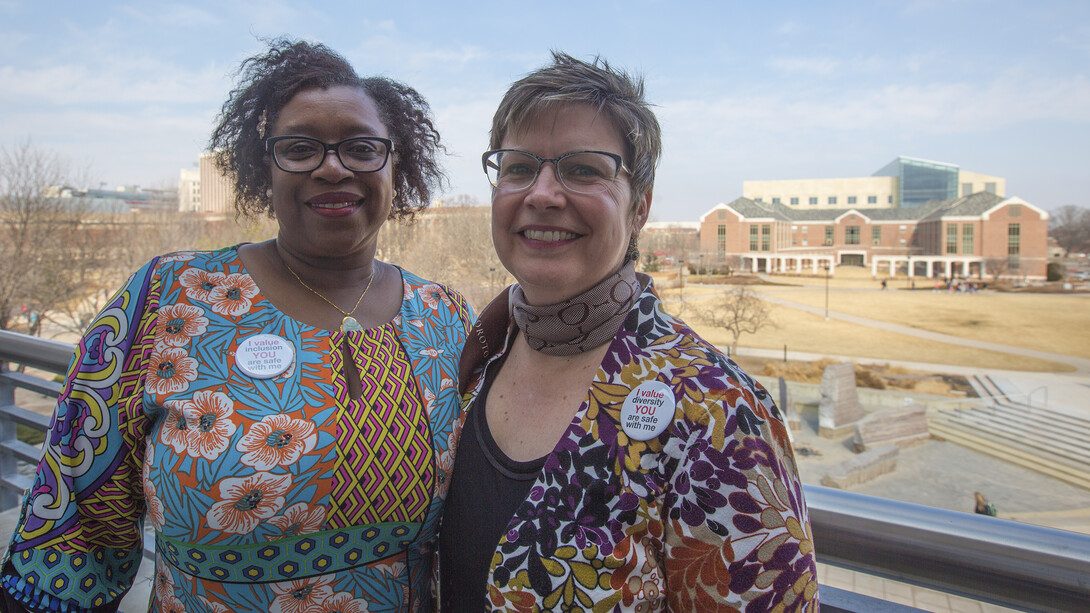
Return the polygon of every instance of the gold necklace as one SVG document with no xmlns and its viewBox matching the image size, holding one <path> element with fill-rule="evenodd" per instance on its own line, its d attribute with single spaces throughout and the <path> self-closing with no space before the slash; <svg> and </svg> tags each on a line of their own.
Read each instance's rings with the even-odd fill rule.
<svg viewBox="0 0 1090 613">
<path fill-rule="evenodd" d="M 359 306 L 370 287 L 375 275 L 376 270 L 374 264 L 366 286 L 351 311 L 345 311 L 329 299 L 306 284 L 300 277 L 286 262 L 281 259 L 282 263 L 292 275 L 303 287 L 329 304 L 344 315 L 340 329 L 343 332 L 358 331 L 364 329 L 352 315 Z"/>
</svg>

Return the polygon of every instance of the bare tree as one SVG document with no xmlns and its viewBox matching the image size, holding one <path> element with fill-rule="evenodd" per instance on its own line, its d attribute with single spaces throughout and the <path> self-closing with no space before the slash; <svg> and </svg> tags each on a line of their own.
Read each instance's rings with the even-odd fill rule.
<svg viewBox="0 0 1090 613">
<path fill-rule="evenodd" d="M 479 309 L 512 280 L 496 255 L 491 236 L 491 211 L 489 207 L 477 206 L 476 198 L 460 195 L 450 199 L 464 206 L 443 206 L 421 212 L 412 223 L 388 223 L 381 233 L 378 257 L 425 277 L 446 284 L 462 293 L 475 308 Z"/>
<path fill-rule="evenodd" d="M 764 327 L 775 325 L 772 319 L 770 305 L 759 297 L 758 293 L 743 285 L 736 285 L 728 292 L 713 300 L 709 307 L 696 311 L 697 318 L 712 326 L 726 330 L 732 336 L 731 355 L 736 354 L 740 337 L 744 334 L 754 334 Z"/>
<path fill-rule="evenodd" d="M 1057 209 L 1050 215 L 1049 232 L 1068 255 L 1072 252 L 1090 252 L 1090 210 L 1069 203 Z"/>
<path fill-rule="evenodd" d="M 0 329 L 11 329 L 21 314 L 26 318 L 27 332 L 36 333 L 40 330 L 41 315 L 50 308 L 52 301 L 72 299 L 70 279 L 83 273 L 78 270 L 84 263 L 80 258 L 73 258 L 68 252 L 72 227 L 79 224 L 80 200 L 73 198 L 59 198 L 58 187 L 67 184 L 71 177 L 67 164 L 54 154 L 38 148 L 28 142 L 11 148 L 0 148 Z"/>
<path fill-rule="evenodd" d="M 994 283 L 998 283 L 1002 277 L 1011 271 L 1012 259 L 1001 257 L 986 258 L 984 265 L 987 273 L 991 275 Z"/>
</svg>

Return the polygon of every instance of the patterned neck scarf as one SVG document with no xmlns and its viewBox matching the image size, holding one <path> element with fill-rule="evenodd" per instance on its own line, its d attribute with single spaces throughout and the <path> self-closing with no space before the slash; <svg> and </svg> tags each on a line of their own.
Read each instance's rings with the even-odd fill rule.
<svg viewBox="0 0 1090 613">
<path fill-rule="evenodd" d="M 520 285 L 513 285 L 509 301 L 512 317 L 531 348 L 549 355 L 566 356 L 579 354 L 613 339 L 639 294 L 640 285 L 636 277 L 634 262 L 628 261 L 616 272 L 582 294 L 556 304 L 537 306 L 528 304 Z"/>
</svg>

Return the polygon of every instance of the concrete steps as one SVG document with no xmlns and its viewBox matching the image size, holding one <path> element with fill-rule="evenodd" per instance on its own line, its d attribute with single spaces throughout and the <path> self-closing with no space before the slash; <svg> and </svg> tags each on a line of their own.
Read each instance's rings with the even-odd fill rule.
<svg viewBox="0 0 1090 613">
<path fill-rule="evenodd" d="M 991 406 L 981 408 L 942 410 L 929 415 L 930 432 L 935 436 L 1090 490 L 1090 421 L 1042 408 L 1003 401 L 994 402 Z M 986 389 L 995 383 L 986 381 L 981 385 Z M 1001 394 L 995 394 L 1003 398 L 1008 396 Z"/>
</svg>

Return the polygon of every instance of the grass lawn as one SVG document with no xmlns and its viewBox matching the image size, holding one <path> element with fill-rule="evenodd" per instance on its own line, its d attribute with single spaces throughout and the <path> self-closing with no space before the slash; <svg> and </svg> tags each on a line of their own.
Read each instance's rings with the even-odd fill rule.
<svg viewBox="0 0 1090 613">
<path fill-rule="evenodd" d="M 1065 364 L 926 340 L 832 319 L 825 321 L 824 317 L 772 304 L 772 317 L 775 327 L 769 326 L 752 335 L 742 335 L 739 346 L 769 349 L 783 349 L 784 345 L 790 351 L 835 355 L 845 355 L 879 359 L 956 365 L 995 369 L 1052 372 L 1069 371 L 1073 369 Z M 681 315 L 699 334 L 712 343 L 723 346 L 729 345 L 732 339 L 725 330 L 713 328 L 702 322 L 693 314 L 694 309 L 711 303 L 710 299 L 687 301 L 687 311 Z M 668 303 L 669 310 L 676 312 L 676 303 Z"/>
<path fill-rule="evenodd" d="M 1001 293 L 967 294 L 924 291 L 887 291 L 830 290 L 829 309 L 969 339 L 1005 344 L 1090 359 L 1090 299 L 1074 295 L 1016 294 Z M 814 307 L 824 307 L 824 290 L 791 291 L 773 287 L 768 294 Z"/>
</svg>

